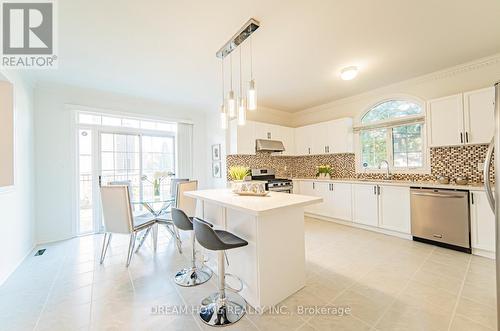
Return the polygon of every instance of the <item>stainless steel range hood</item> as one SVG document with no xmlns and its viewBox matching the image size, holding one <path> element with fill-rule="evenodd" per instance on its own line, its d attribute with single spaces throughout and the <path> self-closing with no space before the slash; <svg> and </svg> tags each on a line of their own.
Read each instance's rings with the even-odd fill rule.
<svg viewBox="0 0 500 331">
<path fill-rule="evenodd" d="M 286 151 L 285 150 L 285 149 L 282 141 L 275 140 L 257 139 L 256 142 L 256 151 L 278 152 Z"/>
</svg>

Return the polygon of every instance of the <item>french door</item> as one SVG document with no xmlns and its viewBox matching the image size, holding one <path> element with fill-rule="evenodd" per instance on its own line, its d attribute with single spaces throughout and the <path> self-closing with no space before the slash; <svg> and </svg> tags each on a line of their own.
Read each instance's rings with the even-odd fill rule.
<svg viewBox="0 0 500 331">
<path fill-rule="evenodd" d="M 155 172 L 162 171 L 175 172 L 175 135 L 160 135 L 141 133 L 130 133 L 107 131 L 94 128 L 79 128 L 79 208 L 77 234 L 93 233 L 102 231 L 102 213 L 99 192 L 99 185 L 105 185 L 115 182 L 129 181 L 131 185 L 131 195 L 133 200 L 139 200 L 153 196 L 153 188 L 151 182 L 141 179 L 145 176 L 149 179 L 153 178 Z M 164 183 L 162 190 L 168 192 L 170 188 L 168 183 Z M 133 207 L 138 210 L 142 208 L 139 204 Z"/>
</svg>

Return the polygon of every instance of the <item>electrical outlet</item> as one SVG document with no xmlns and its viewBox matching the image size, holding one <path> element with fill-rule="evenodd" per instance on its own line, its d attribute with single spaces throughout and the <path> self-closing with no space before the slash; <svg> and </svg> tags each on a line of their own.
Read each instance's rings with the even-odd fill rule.
<svg viewBox="0 0 500 331">
<path fill-rule="evenodd" d="M 482 162 L 478 162 L 478 171 L 483 171 L 484 165 L 484 163 Z"/>
</svg>

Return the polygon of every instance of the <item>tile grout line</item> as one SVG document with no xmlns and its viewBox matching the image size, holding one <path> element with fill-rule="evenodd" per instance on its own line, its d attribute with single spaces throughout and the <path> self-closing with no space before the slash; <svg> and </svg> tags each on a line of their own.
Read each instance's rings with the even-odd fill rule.
<svg viewBox="0 0 500 331">
<path fill-rule="evenodd" d="M 401 295 L 408 287 L 410 283 L 418 272 L 422 269 L 426 262 L 429 260 L 433 253 L 436 249 L 437 248 L 433 247 L 424 260 L 416 270 L 409 278 L 406 282 L 405 286 L 399 291 L 396 294 L 393 300 L 392 301 L 382 313 L 378 319 L 373 323 L 373 328 L 376 328 L 376 326 L 384 317 L 390 309 L 392 306 Z"/>
<path fill-rule="evenodd" d="M 47 296 L 40 312 L 34 327 L 33 326 L 33 330 L 36 330 L 38 327 L 38 325 L 47 305 L 48 302 L 54 288 L 57 280 L 61 273 L 63 266 L 66 261 L 68 256 L 66 252 L 63 258 L 63 260 L 60 265 L 56 274 L 55 275 L 49 290 L 47 294 Z"/>
<path fill-rule="evenodd" d="M 463 289 L 465 285 L 465 281 L 468 273 L 470 269 L 470 266 L 472 261 L 472 257 L 470 255 L 466 271 L 464 274 L 462 281 L 457 297 L 451 316 L 448 326 L 448 331 L 451 330 L 451 327 L 456 314 L 463 290 Z"/>
</svg>

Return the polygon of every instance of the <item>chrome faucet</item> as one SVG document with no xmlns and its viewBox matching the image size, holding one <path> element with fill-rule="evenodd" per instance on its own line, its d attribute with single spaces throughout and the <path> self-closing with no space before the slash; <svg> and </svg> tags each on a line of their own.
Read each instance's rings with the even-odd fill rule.
<svg viewBox="0 0 500 331">
<path fill-rule="evenodd" d="M 385 163 L 386 165 L 386 171 L 385 178 L 383 179 L 390 180 L 392 176 L 390 172 L 389 162 L 387 160 L 383 160 L 379 162 L 378 169 L 382 169 L 382 164 Z"/>
</svg>

